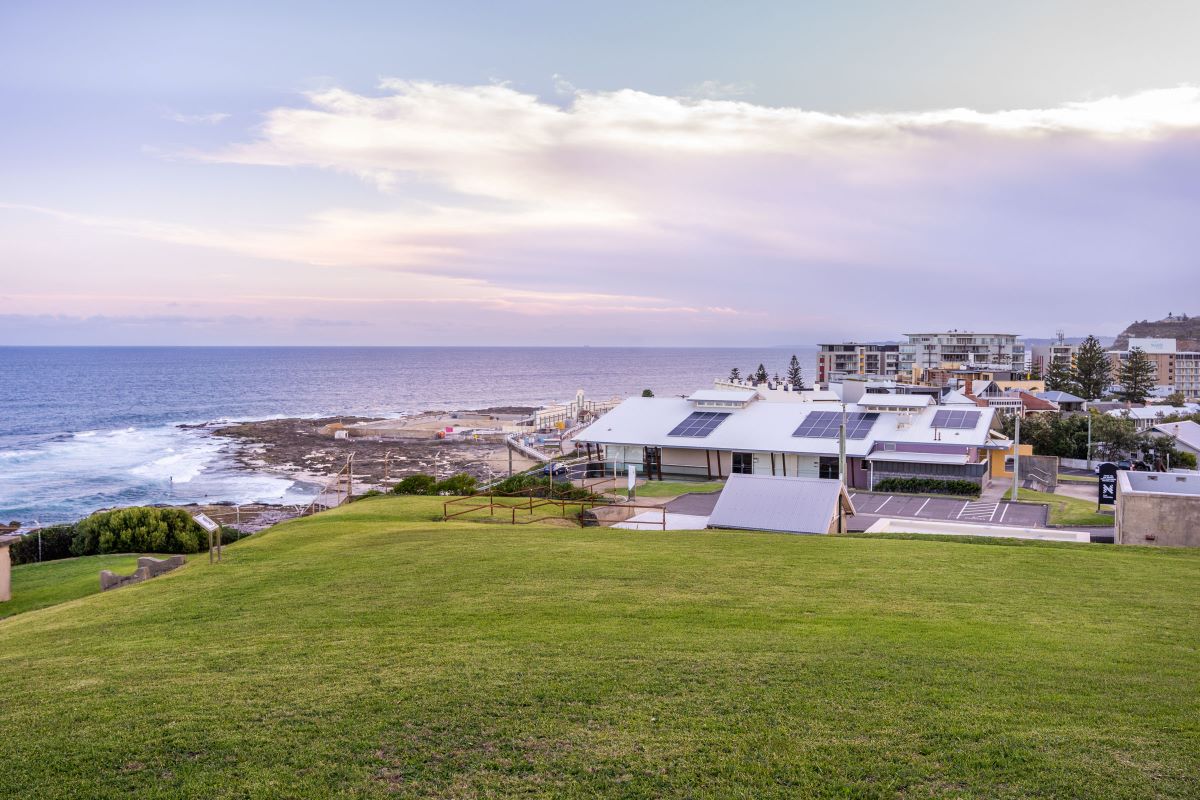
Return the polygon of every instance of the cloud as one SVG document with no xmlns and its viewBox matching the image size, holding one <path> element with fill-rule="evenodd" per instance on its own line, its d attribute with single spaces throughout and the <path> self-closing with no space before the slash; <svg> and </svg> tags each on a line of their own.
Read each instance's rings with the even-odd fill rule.
<svg viewBox="0 0 1200 800">
<path fill-rule="evenodd" d="M 328 86 L 306 93 L 302 103 L 269 110 L 249 139 L 188 156 L 203 162 L 333 171 L 376 188 L 378 196 L 355 207 L 322 205 L 304 216 L 266 228 L 237 221 L 223 225 L 35 209 L 71 222 L 127 235 L 260 258 L 353 271 L 359 283 L 394 287 L 358 299 L 441 313 L 589 319 L 596 330 L 637 320 L 696 331 L 719 341 L 729 329 L 833 335 L 842 324 L 850 335 L 896 335 L 890 318 L 906 313 L 932 324 L 960 327 L 989 314 L 1018 327 L 1069 325 L 1064 312 L 1087 318 L 1098 305 L 1114 306 L 1102 287 L 1125 281 L 1133 268 L 1146 280 L 1125 290 L 1125 302 L 1153 301 L 1153 283 L 1171 281 L 1181 292 L 1200 289 L 1192 255 L 1200 244 L 1194 221 L 1200 204 L 1192 188 L 1200 177 L 1200 88 L 1186 86 L 1030 109 L 981 112 L 964 108 L 906 112 L 835 114 L 714 97 L 745 89 L 705 81 L 687 98 L 633 91 L 589 92 L 561 82 L 567 104 L 554 104 L 504 84 L 468 86 L 388 79 L 371 95 Z M 1019 307 L 1012 309 L 1013 286 L 1025 286 Z M 401 285 L 361 270 L 403 277 Z M 1080 309 L 1066 312 L 1061 298 L 1070 296 Z"/>
<path fill-rule="evenodd" d="M 201 114 L 185 114 L 169 110 L 163 113 L 164 118 L 181 124 L 190 125 L 216 125 L 229 118 L 231 114 L 220 112 Z"/>
</svg>

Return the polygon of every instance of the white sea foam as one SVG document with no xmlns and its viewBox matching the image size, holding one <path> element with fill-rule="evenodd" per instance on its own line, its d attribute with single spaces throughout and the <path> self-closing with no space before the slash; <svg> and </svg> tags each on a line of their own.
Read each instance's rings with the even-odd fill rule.
<svg viewBox="0 0 1200 800">
<path fill-rule="evenodd" d="M 101 507 L 137 503 L 248 502 L 305 503 L 315 491 L 288 478 L 246 471 L 233 464 L 227 444 L 205 432 L 165 425 L 147 428 L 129 427 L 106 431 L 92 431 L 62 439 L 51 440 L 35 448 L 0 452 L 11 463 L 21 463 L 21 471 L 0 470 L 0 516 L 6 520 L 42 514 L 39 508 L 55 506 L 57 519 L 75 519 Z"/>
</svg>

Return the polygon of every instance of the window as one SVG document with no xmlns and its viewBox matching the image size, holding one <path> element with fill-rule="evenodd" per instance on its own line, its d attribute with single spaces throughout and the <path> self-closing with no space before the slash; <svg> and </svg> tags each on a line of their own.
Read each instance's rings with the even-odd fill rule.
<svg viewBox="0 0 1200 800">
<path fill-rule="evenodd" d="M 753 474 L 753 454 L 740 452 L 732 452 L 732 463 L 731 472 L 735 474 Z"/>
<path fill-rule="evenodd" d="M 820 457 L 819 464 L 819 478 L 837 479 L 839 476 L 839 461 L 837 457 Z"/>
</svg>

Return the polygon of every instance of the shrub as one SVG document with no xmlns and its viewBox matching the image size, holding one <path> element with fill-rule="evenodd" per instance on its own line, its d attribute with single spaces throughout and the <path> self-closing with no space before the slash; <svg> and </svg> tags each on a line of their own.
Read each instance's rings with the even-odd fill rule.
<svg viewBox="0 0 1200 800">
<path fill-rule="evenodd" d="M 41 544 L 41 561 L 47 561 L 72 557 L 71 545 L 75 535 L 75 526 L 70 524 L 47 527 L 40 530 Z M 39 532 L 34 532 L 25 535 L 9 547 L 13 565 L 36 563 L 39 559 Z"/>
<path fill-rule="evenodd" d="M 434 494 L 459 495 L 473 495 L 477 490 L 477 480 L 472 476 L 466 473 L 460 473 L 437 483 L 434 489 Z"/>
<path fill-rule="evenodd" d="M 569 481 L 552 481 L 550 477 L 529 473 L 524 473 L 512 476 L 494 486 L 493 491 L 499 495 L 523 495 L 528 494 L 535 497 L 571 500 L 590 500 L 596 498 L 595 494 L 585 489 L 573 486 Z"/>
<path fill-rule="evenodd" d="M 875 483 L 874 490 L 880 492 L 959 495 L 964 496 L 978 496 L 981 492 L 981 486 L 968 480 L 924 478 L 919 477 L 907 478 L 892 478 L 881 479 Z"/>
<path fill-rule="evenodd" d="M 392 490 L 395 494 L 406 495 L 429 495 L 434 494 L 437 481 L 431 476 L 423 474 L 415 474 L 406 477 L 397 483 Z"/>
<path fill-rule="evenodd" d="M 106 553 L 152 552 L 157 553 L 194 553 L 207 548 L 207 535 L 184 510 L 171 508 L 133 507 L 97 513 L 78 523 L 71 551 L 73 555 L 90 555 Z"/>
</svg>

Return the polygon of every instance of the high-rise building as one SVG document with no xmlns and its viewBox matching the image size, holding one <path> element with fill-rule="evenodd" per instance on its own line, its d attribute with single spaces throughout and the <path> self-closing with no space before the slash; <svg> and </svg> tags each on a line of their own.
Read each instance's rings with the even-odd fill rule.
<svg viewBox="0 0 1200 800">
<path fill-rule="evenodd" d="M 895 377 L 898 371 L 899 345 L 893 344 L 873 344 L 850 342 L 838 343 L 820 344 L 817 359 L 817 382 L 821 383 L 846 376 L 868 376 Z"/>
<path fill-rule="evenodd" d="M 922 370 L 947 368 L 955 366 L 968 367 L 992 366 L 1023 373 L 1025 369 L 1025 349 L 1014 334 L 988 333 L 978 333 L 962 331 L 905 334 L 909 341 L 899 346 L 898 363 L 901 372 L 910 372 L 914 367 Z"/>
<path fill-rule="evenodd" d="M 1067 343 L 1063 332 L 1059 331 L 1056 341 L 1046 345 L 1034 345 L 1029 348 L 1030 354 L 1028 368 L 1035 373 L 1044 376 L 1049 372 L 1051 365 L 1058 364 L 1070 368 L 1074 367 L 1078 345 Z"/>
<path fill-rule="evenodd" d="M 1200 352 L 1178 350 L 1176 339 L 1162 338 L 1130 338 L 1126 350 L 1110 350 L 1109 354 L 1114 382 L 1119 382 L 1119 374 L 1123 361 L 1128 358 L 1130 350 L 1140 348 L 1154 367 L 1156 386 L 1167 387 L 1181 392 L 1188 397 L 1200 397 Z"/>
</svg>

